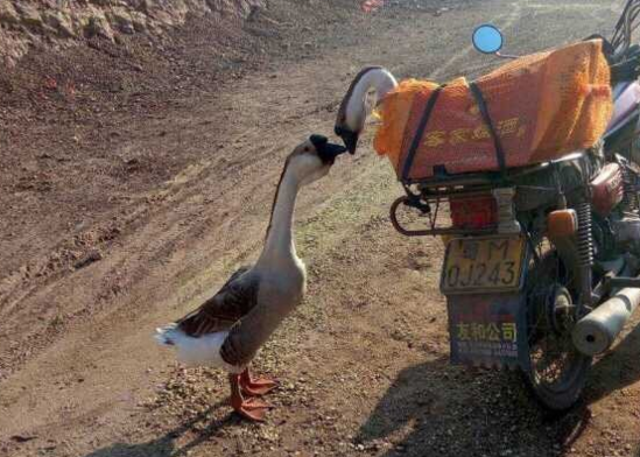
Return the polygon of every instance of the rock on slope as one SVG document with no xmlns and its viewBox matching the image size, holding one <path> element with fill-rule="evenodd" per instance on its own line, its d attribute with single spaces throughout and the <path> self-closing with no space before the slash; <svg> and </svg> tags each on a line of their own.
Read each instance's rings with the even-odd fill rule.
<svg viewBox="0 0 640 457">
<path fill-rule="evenodd" d="M 208 14 L 248 16 L 254 8 L 265 6 L 267 0 L 42 0 L 35 2 L 28 0 L 0 0 L 0 61 L 4 64 L 12 65 L 32 47 L 44 45 L 55 46 L 68 46 L 86 38 L 97 36 L 110 40 L 117 40 L 119 35 L 141 33 L 152 35 L 161 35 L 170 28 L 181 25 L 189 15 L 201 16 Z"/>
</svg>

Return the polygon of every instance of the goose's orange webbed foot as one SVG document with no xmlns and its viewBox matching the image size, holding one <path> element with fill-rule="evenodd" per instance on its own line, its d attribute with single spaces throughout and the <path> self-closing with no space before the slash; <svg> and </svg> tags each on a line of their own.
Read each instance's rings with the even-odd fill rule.
<svg viewBox="0 0 640 457">
<path fill-rule="evenodd" d="M 254 379 L 248 369 L 247 369 L 240 374 L 239 382 L 242 393 L 253 397 L 265 395 L 277 387 L 278 383 L 274 380 L 262 377 Z"/>
<path fill-rule="evenodd" d="M 262 422 L 265 420 L 267 410 L 272 408 L 272 405 L 258 398 L 253 397 L 245 399 L 242 395 L 240 383 L 241 375 L 237 374 L 231 374 L 229 377 L 231 389 L 231 404 L 234 410 L 243 417 L 252 421 Z"/>
</svg>

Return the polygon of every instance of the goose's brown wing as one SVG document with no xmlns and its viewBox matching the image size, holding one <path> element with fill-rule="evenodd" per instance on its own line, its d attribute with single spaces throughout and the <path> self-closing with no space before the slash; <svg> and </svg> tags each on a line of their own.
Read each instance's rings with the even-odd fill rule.
<svg viewBox="0 0 640 457">
<path fill-rule="evenodd" d="M 234 273 L 218 292 L 214 296 L 203 303 L 200 307 L 177 322 L 179 328 L 189 336 L 196 337 L 229 329 L 240 319 L 256 306 L 258 291 L 258 277 L 253 275 L 245 275 L 251 267 L 242 267 Z"/>
</svg>

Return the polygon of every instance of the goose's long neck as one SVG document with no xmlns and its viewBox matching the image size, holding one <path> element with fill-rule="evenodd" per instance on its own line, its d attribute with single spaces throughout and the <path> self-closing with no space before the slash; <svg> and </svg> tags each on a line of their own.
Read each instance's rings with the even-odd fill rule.
<svg viewBox="0 0 640 457">
<path fill-rule="evenodd" d="M 372 89 L 375 89 L 377 104 L 392 90 L 397 86 L 397 82 L 394 76 L 386 69 L 379 67 L 371 67 L 360 72 L 356 77 L 351 88 L 351 93 L 347 95 L 348 101 L 346 108 L 346 119 L 360 120 L 364 121 L 363 117 L 367 116 L 365 102 L 367 93 Z M 349 126 L 354 129 L 358 126 Z"/>
<path fill-rule="evenodd" d="M 293 239 L 293 223 L 296 197 L 299 190 L 299 184 L 293 175 L 287 172 L 286 166 L 279 183 L 271 214 L 271 219 L 268 230 L 264 249 L 259 261 L 276 260 L 287 260 L 296 257 L 295 245 Z"/>
</svg>

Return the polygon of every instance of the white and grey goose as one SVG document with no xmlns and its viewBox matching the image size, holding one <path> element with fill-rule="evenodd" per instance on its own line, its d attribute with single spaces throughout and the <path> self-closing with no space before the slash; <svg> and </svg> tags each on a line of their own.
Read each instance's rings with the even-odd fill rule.
<svg viewBox="0 0 640 457">
<path fill-rule="evenodd" d="M 370 91 L 375 91 L 376 105 L 383 102 L 386 95 L 397 87 L 398 83 L 389 70 L 379 66 L 364 67 L 356 76 L 343 99 L 339 108 L 335 125 L 335 133 L 342 138 L 350 153 L 355 153 L 360 135 L 364 129 L 368 114 L 366 99 Z"/>
<path fill-rule="evenodd" d="M 253 379 L 247 367 L 258 351 L 289 313 L 302 302 L 306 286 L 306 274 L 304 264 L 297 256 L 293 236 L 293 225 L 295 201 L 300 188 L 327 175 L 337 156 L 347 151 L 343 146 L 329 143 L 326 137 L 313 135 L 300 145 L 287 157 L 274 200 L 263 251 L 254 265 L 238 269 L 216 294 L 194 311 L 174 323 L 157 330 L 156 339 L 163 345 L 176 347 L 179 361 L 191 366 L 213 366 L 225 369 L 229 372 L 232 408 L 246 418 L 258 421 L 264 420 L 266 411 L 271 406 L 257 397 L 267 393 L 277 385 L 274 381 L 267 379 Z"/>
</svg>

